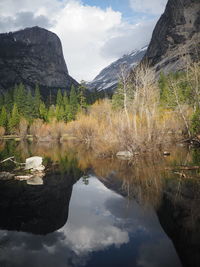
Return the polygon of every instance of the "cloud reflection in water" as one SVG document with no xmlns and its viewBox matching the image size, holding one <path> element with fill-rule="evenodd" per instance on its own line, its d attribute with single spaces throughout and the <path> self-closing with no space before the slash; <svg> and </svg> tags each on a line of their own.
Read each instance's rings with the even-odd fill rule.
<svg viewBox="0 0 200 267">
<path fill-rule="evenodd" d="M 181 265 L 171 242 L 161 228 L 154 210 L 150 207 L 144 208 L 138 205 L 135 201 L 131 201 L 106 188 L 96 177 L 89 177 L 89 185 L 85 185 L 83 181 L 79 180 L 74 187 L 70 202 L 68 222 L 59 230 L 45 236 L 36 235 L 20 232 L 10 231 L 0 231 L 0 239 L 2 243 L 0 247 L 0 266 L 25 267 L 41 267 L 46 266 L 50 267 L 83 266 L 134 266 L 138 267 L 165 266 L 180 267 Z"/>
</svg>

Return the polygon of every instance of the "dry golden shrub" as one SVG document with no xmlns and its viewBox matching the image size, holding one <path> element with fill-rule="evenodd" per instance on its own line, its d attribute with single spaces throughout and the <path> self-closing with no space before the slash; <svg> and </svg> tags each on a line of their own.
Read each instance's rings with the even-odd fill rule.
<svg viewBox="0 0 200 267">
<path fill-rule="evenodd" d="M 18 132 L 19 132 L 19 136 L 24 139 L 26 136 L 27 136 L 29 123 L 28 122 L 25 118 L 21 118 L 20 120 Z"/>
<path fill-rule="evenodd" d="M 30 134 L 31 134 L 39 141 L 59 141 L 60 139 L 66 131 L 66 123 L 62 122 L 57 122 L 56 120 L 52 120 L 52 122 L 50 123 L 45 123 L 40 119 L 36 119 L 33 123 L 30 128 Z"/>
<path fill-rule="evenodd" d="M 1 126 L 0 127 L 0 138 L 2 138 L 4 136 L 5 132 L 5 128 Z"/>
<path fill-rule="evenodd" d="M 43 124 L 43 120 L 39 119 L 35 119 L 30 127 L 30 134 L 34 136 L 36 138 L 37 138 L 39 129 L 40 129 Z"/>
<path fill-rule="evenodd" d="M 59 121 L 61 122 L 59 122 L 55 120 L 54 120 L 49 124 L 48 124 L 50 128 L 50 135 L 53 140 L 57 140 L 59 141 L 61 137 L 65 134 L 66 130 L 67 126 L 66 128 L 66 123 L 64 122 Z"/>
<path fill-rule="evenodd" d="M 113 111 L 110 103 L 107 99 L 94 104 L 87 115 L 80 115 L 77 120 L 72 122 L 67 125 L 67 133 L 77 138 L 77 140 L 86 144 L 91 148 L 100 156 L 110 156 L 121 150 L 127 150 L 133 152 L 144 152 L 153 150 L 169 144 L 181 130 L 182 125 L 178 122 L 178 117 L 175 112 L 170 112 L 166 115 L 163 115 L 164 110 L 160 110 L 159 106 L 152 101 L 152 106 L 148 103 L 148 109 L 137 107 L 137 112 L 133 108 L 129 110 L 129 120 L 127 120 L 127 114 L 123 111 Z"/>
<path fill-rule="evenodd" d="M 96 119 L 91 116 L 87 116 L 82 114 L 80 114 L 76 121 L 73 121 L 67 124 L 67 133 L 70 135 L 74 136 L 80 141 L 88 145 L 89 146 L 91 146 L 91 144 L 94 140 L 95 139 L 97 134 L 98 134 L 98 123 Z"/>
</svg>

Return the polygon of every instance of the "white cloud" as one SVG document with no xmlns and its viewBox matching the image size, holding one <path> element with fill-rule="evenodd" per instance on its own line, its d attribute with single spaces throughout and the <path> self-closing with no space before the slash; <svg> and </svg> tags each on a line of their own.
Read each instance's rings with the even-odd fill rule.
<svg viewBox="0 0 200 267">
<path fill-rule="evenodd" d="M 23 12 L 16 13 L 15 16 L 11 16 L 3 17 L 0 18 L 0 28 L 2 32 L 11 31 L 19 29 L 26 27 L 30 27 L 34 25 L 38 25 L 42 27 L 47 28 L 51 27 L 52 25 L 51 21 L 45 16 L 43 15 L 35 15 L 34 13 L 27 11 L 21 11 Z"/>
<path fill-rule="evenodd" d="M 135 49 L 140 49 L 149 43 L 156 20 L 152 20 L 148 21 L 141 21 L 141 22 L 134 25 L 124 25 L 124 30 L 121 30 L 117 36 L 109 39 L 104 45 L 101 49 L 101 54 L 105 57 L 116 57 L 118 58 L 123 55 Z"/>
<path fill-rule="evenodd" d="M 159 15 L 164 11 L 167 1 L 168 0 L 128 0 L 130 1 L 130 5 L 134 11 L 139 12 L 141 12 L 155 15 Z"/>
<path fill-rule="evenodd" d="M 105 43 L 110 39 L 116 37 L 118 33 L 115 29 L 120 27 L 122 23 L 121 13 L 113 11 L 112 9 L 103 10 L 97 7 L 85 6 L 75 1 L 71 1 L 57 14 L 56 19 L 57 23 L 56 26 L 51 29 L 56 32 L 62 40 L 65 57 L 69 69 L 71 73 L 75 78 L 89 80 L 95 76 L 105 66 L 110 63 L 111 59 L 102 56 L 100 52 Z"/>
<path fill-rule="evenodd" d="M 80 0 L 36 0 L 32 1 L 26 0 L 0 0 L 0 32 L 11 31 L 37 25 L 43 27 L 50 29 L 60 37 L 63 47 L 64 54 L 70 75 L 79 81 L 83 79 L 88 81 L 92 79 L 105 67 L 113 61 L 122 56 L 123 54 L 146 45 L 150 39 L 153 28 L 156 21 L 141 21 L 134 25 L 123 20 L 121 13 L 115 11 L 110 8 L 104 10 L 98 7 L 85 5 Z M 156 12 L 160 12 L 160 2 L 167 2 L 164 0 L 157 1 L 153 0 L 150 6 L 153 9 L 154 4 L 159 4 Z M 140 9 L 140 0 L 131 1 L 132 6 L 136 2 L 135 8 Z M 145 0 L 143 7 L 147 10 L 149 1 Z"/>
</svg>

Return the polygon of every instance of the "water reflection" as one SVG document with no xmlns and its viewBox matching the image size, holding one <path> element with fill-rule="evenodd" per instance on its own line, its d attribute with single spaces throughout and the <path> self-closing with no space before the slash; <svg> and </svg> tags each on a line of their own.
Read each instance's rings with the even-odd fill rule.
<svg viewBox="0 0 200 267">
<path fill-rule="evenodd" d="M 58 171 L 59 170 L 52 171 L 42 178 L 42 183 L 35 185 L 34 181 L 30 180 L 26 181 L 0 181 L 0 228 L 5 229 L 30 232 L 36 234 L 46 234 L 54 231 L 60 228 L 67 222 L 69 203 L 72 191 L 73 184 L 82 176 L 82 171 L 77 166 L 77 160 L 66 160 L 67 167 L 64 170 L 61 165 L 62 172 Z"/>
<path fill-rule="evenodd" d="M 25 185 L 19 182 L 14 184 L 0 181 L 0 228 L 14 231 L 1 230 L 0 247 L 5 253 L 0 253 L 0 265 L 11 266 L 98 266 L 170 266 L 175 267 L 180 265 L 179 256 L 184 266 L 199 267 L 200 259 L 199 243 L 200 237 L 200 178 L 199 170 L 185 171 L 183 178 L 172 169 L 182 165 L 199 165 L 199 152 L 182 147 L 171 147 L 171 154 L 169 158 L 155 153 L 144 157 L 137 156 L 132 162 L 115 159 L 96 158 L 94 154 L 79 145 L 77 146 L 71 143 L 55 144 L 44 143 L 40 144 L 13 142 L 8 142 L 1 145 L 0 159 L 15 155 L 16 159 L 22 162 L 29 156 L 38 155 L 44 157 L 46 164 L 52 166 L 50 174 L 43 179 L 45 185 L 40 185 L 35 188 L 31 185 Z M 37 234 L 48 234 L 45 236 L 37 236 L 23 232 L 25 231 Z M 173 244 L 178 252 L 179 258 L 176 254 Z M 165 233 L 172 239 L 173 245 Z M 72 185 L 81 177 L 75 186 Z M 18 259 L 19 255 L 23 255 L 22 259 Z M 32 265 L 27 263 L 31 259 Z"/>
<path fill-rule="evenodd" d="M 79 180 L 74 187 L 70 203 L 69 215 L 67 224 L 59 230 L 45 236 L 37 236 L 23 232 L 7 231 L 0 231 L 1 241 L 2 246 L 0 256 L 0 262 L 1 266 L 50 266 L 115 266 L 172 266 L 177 267 L 181 265 L 171 242 L 167 237 L 160 226 L 156 215 L 152 208 L 143 210 L 138 204 L 123 197 L 106 188 L 99 180 L 94 177 L 89 177 L 89 185 L 85 185 L 83 181 Z"/>
</svg>

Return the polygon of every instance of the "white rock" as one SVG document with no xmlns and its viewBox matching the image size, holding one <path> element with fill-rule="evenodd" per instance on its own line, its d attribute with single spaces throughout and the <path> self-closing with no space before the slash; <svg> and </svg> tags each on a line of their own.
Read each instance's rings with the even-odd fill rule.
<svg viewBox="0 0 200 267">
<path fill-rule="evenodd" d="M 34 170 L 41 170 L 41 167 L 43 168 L 42 170 L 44 170 L 42 163 L 43 160 L 42 157 L 36 156 L 32 157 L 26 159 L 25 168 L 27 170 L 33 169 Z"/>
<path fill-rule="evenodd" d="M 45 166 L 43 165 L 41 165 L 37 167 L 37 169 L 35 169 L 35 168 L 30 170 L 32 172 L 37 172 L 35 171 L 42 172 L 45 170 Z"/>
<path fill-rule="evenodd" d="M 133 157 L 133 153 L 132 153 L 129 151 L 119 151 L 116 155 L 117 157 L 125 159 L 123 158 L 128 159 L 129 159 Z"/>
</svg>

